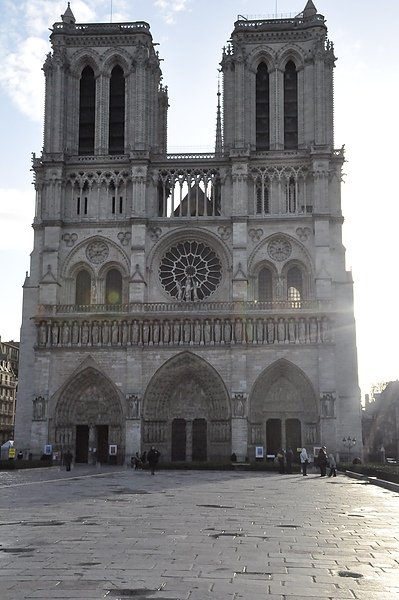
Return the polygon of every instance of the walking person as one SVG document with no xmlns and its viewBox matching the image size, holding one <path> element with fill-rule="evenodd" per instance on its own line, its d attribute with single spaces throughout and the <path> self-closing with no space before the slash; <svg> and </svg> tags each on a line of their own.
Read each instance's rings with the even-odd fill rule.
<svg viewBox="0 0 399 600">
<path fill-rule="evenodd" d="M 71 466 L 73 458 L 73 456 L 69 449 L 64 453 L 64 463 L 66 467 L 66 471 L 71 471 Z"/>
<path fill-rule="evenodd" d="M 330 477 L 332 476 L 336 477 L 336 461 L 334 456 L 333 453 L 330 453 L 328 457 L 328 460 L 330 471 L 328 476 Z"/>
<path fill-rule="evenodd" d="M 309 463 L 309 455 L 308 457 L 307 451 L 305 447 L 303 447 L 300 453 L 300 459 L 302 470 L 302 474 L 303 476 L 307 476 L 307 467 Z"/>
<path fill-rule="evenodd" d="M 280 474 L 284 474 L 285 470 L 285 463 L 284 450 L 280 448 L 277 452 L 277 459 L 279 467 L 279 472 Z"/>
<path fill-rule="evenodd" d="M 328 461 L 327 455 L 326 448 L 324 445 L 321 449 L 320 447 L 317 458 L 317 463 L 320 469 L 320 474 L 321 478 L 326 476 L 326 472 Z"/>
<path fill-rule="evenodd" d="M 291 474 L 292 474 L 292 470 L 293 452 L 291 447 L 288 447 L 288 448 L 285 455 L 286 463 L 286 473 Z"/>
<path fill-rule="evenodd" d="M 147 460 L 149 464 L 152 476 L 153 474 L 154 476 L 156 466 L 157 466 L 160 455 L 160 453 L 153 445 L 147 455 Z"/>
</svg>

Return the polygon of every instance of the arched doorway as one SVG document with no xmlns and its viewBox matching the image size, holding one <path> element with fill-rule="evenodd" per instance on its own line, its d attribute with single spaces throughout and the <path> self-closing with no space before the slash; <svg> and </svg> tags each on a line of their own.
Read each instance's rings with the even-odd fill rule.
<svg viewBox="0 0 399 600">
<path fill-rule="evenodd" d="M 54 427 L 53 436 L 55 449 L 64 452 L 68 449 L 73 453 L 76 462 L 85 463 L 96 461 L 103 463 L 108 462 L 109 456 L 109 444 L 117 445 L 117 462 L 124 462 L 124 420 L 122 408 L 117 389 L 103 374 L 93 367 L 87 367 L 71 379 L 59 394 L 54 413 Z"/>
<path fill-rule="evenodd" d="M 155 374 L 148 385 L 143 402 L 143 450 L 155 444 L 167 460 L 203 461 L 210 460 L 229 460 L 231 453 L 231 437 L 230 404 L 227 391 L 221 378 L 214 368 L 204 360 L 189 352 L 184 352 L 167 361 Z"/>
<path fill-rule="evenodd" d="M 316 441 L 315 437 L 318 427 L 318 409 L 315 392 L 309 379 L 298 367 L 282 358 L 263 371 L 256 380 L 250 398 L 250 447 L 250 455 L 255 453 L 254 446 L 263 446 L 269 455 L 275 454 L 279 448 L 292 448 L 296 457 L 296 450 L 303 445 L 312 446 Z"/>
</svg>

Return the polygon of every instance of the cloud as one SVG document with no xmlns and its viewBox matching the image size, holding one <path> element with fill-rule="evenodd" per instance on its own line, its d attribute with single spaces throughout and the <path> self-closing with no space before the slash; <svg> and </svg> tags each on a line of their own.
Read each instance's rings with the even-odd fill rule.
<svg viewBox="0 0 399 600">
<path fill-rule="evenodd" d="M 162 16 L 164 20 L 167 24 L 175 24 L 175 19 L 176 13 L 186 10 L 189 0 L 155 0 L 154 5 L 160 9 Z"/>
</svg>

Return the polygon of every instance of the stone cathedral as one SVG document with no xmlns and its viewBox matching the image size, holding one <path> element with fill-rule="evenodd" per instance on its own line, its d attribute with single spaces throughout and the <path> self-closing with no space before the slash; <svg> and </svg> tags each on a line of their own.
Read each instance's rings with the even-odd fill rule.
<svg viewBox="0 0 399 600">
<path fill-rule="evenodd" d="M 46 84 L 43 153 L 33 157 L 35 191 L 34 246 L 24 288 L 16 430 L 17 446 L 39 457 L 47 444 L 55 451 L 71 450 L 77 462 L 107 461 L 112 451 L 120 464 L 155 444 L 165 461 L 229 461 L 233 452 L 239 461 L 255 459 L 256 454 L 273 455 L 281 447 L 314 449 L 325 444 L 329 451 L 344 453 L 343 437 L 361 438 L 360 395 L 358 384 L 352 276 L 345 268 L 340 192 L 344 151 L 333 147 L 333 74 L 335 57 L 324 19 L 310 0 L 296 17 L 252 20 L 239 16 L 221 57 L 222 85 L 217 97 L 215 150 L 206 154 L 167 153 L 168 90 L 163 83 L 159 59 L 147 22 L 77 24 L 70 6 L 51 30 L 52 49 L 43 66 Z"/>
</svg>

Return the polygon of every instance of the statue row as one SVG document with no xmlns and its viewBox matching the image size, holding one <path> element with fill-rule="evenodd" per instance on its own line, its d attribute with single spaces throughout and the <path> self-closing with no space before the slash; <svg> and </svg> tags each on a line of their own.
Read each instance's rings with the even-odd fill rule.
<svg viewBox="0 0 399 600">
<path fill-rule="evenodd" d="M 292 318 L 279 318 L 261 319 L 243 318 L 207 319 L 143 320 L 119 321 L 115 320 L 71 321 L 41 321 L 38 325 L 38 347 L 98 346 L 161 345 L 209 345 L 232 344 L 264 344 L 287 343 L 305 344 L 310 343 L 323 343 L 331 341 L 331 329 L 328 317 Z"/>
</svg>

